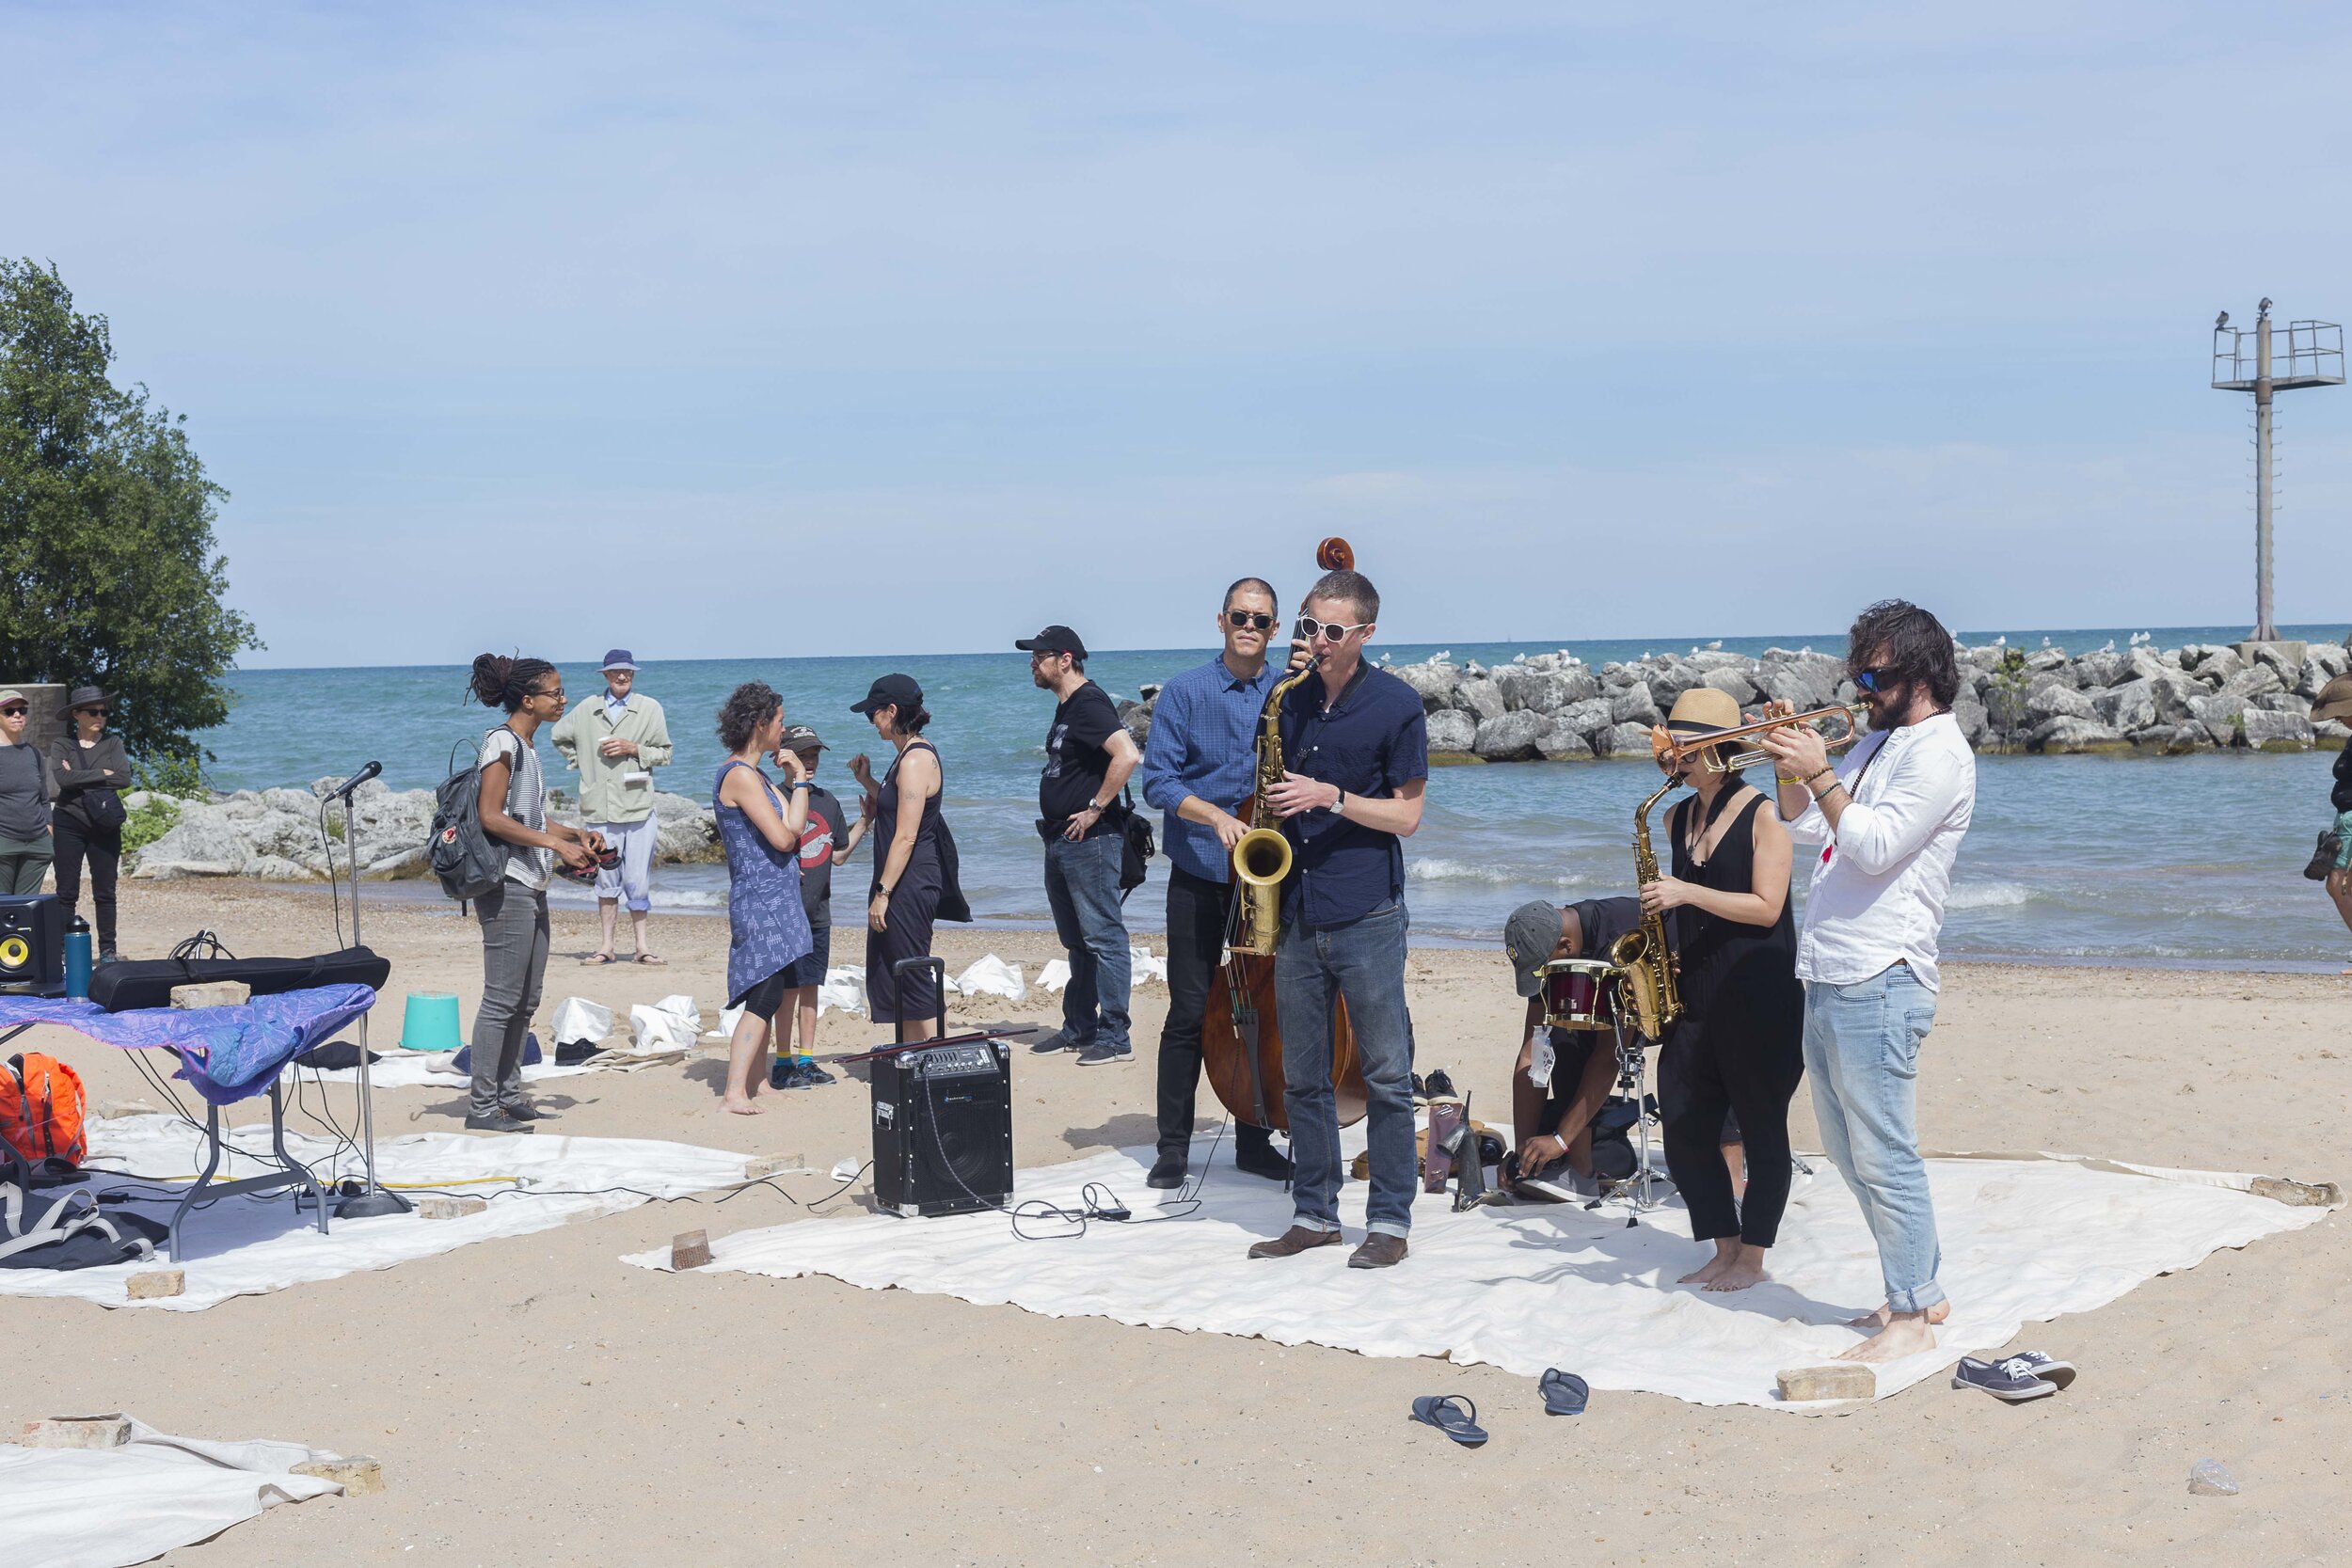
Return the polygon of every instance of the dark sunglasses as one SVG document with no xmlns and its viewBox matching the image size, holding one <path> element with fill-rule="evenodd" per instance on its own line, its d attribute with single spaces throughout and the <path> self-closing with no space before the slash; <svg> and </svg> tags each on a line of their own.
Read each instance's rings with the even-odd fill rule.
<svg viewBox="0 0 2352 1568">
<path fill-rule="evenodd" d="M 27 714 L 29 710 L 26 705 L 9 705 L 4 707 L 0 707 L 0 716 L 20 716 Z"/>
<path fill-rule="evenodd" d="M 1854 672 L 1851 678 L 1858 691 L 1867 694 L 1881 694 L 1902 678 L 1899 671 L 1892 667 L 1872 667 Z"/>
<path fill-rule="evenodd" d="M 1311 616 L 1301 616 L 1298 623 L 1300 634 L 1305 640 L 1311 641 L 1319 639 L 1335 643 L 1343 640 L 1348 633 L 1370 626 L 1374 623 L 1361 623 L 1347 625 L 1319 621 Z"/>
<path fill-rule="evenodd" d="M 1229 625 L 1235 629 L 1249 629 L 1264 632 L 1270 630 L 1275 622 L 1275 616 L 1269 613 L 1228 610 L 1225 617 Z"/>
<path fill-rule="evenodd" d="M 87 706 L 72 710 L 78 715 L 87 715 L 103 718 L 108 717 L 110 710 L 102 706 Z"/>
</svg>

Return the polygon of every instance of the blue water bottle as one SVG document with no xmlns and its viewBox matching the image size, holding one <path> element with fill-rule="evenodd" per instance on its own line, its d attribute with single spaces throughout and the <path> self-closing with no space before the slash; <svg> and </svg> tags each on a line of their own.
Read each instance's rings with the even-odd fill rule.
<svg viewBox="0 0 2352 1568">
<path fill-rule="evenodd" d="M 77 914 L 72 919 L 64 940 L 66 994 L 70 999 L 87 999 L 92 970 L 92 939 L 88 923 Z"/>
</svg>

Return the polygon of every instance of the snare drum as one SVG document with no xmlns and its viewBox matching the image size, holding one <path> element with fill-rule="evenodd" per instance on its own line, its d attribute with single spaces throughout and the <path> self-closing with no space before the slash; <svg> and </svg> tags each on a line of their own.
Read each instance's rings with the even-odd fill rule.
<svg viewBox="0 0 2352 1568">
<path fill-rule="evenodd" d="M 1545 1022 L 1554 1030 L 1606 1031 L 1614 1029 L 1616 1013 L 1614 966 L 1604 960 L 1581 958 L 1552 960 L 1540 969 Z"/>
</svg>

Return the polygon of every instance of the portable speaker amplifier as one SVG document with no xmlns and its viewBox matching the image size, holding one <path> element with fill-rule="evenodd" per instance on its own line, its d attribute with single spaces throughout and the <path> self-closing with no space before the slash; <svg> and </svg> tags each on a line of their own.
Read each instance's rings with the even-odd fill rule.
<svg viewBox="0 0 2352 1568">
<path fill-rule="evenodd" d="M 1002 1206 L 1010 1196 L 1013 1180 L 1010 1117 L 1009 1046 L 1001 1040 L 946 1045 L 878 1057 L 871 1066 L 874 1194 L 882 1211 L 909 1216 L 956 1213 Z"/>
</svg>

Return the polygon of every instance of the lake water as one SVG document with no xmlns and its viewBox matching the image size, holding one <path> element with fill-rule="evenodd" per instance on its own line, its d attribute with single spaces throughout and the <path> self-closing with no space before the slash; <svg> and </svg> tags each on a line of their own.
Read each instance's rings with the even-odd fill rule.
<svg viewBox="0 0 2352 1568">
<path fill-rule="evenodd" d="M 2173 757 L 1979 757 L 1976 822 L 1962 853 L 1943 945 L 1956 958 L 2333 969 L 2352 942 L 2322 891 L 2297 875 L 2328 815 L 2329 753 Z M 947 804 L 963 855 L 966 891 L 984 926 L 1050 925 L 1041 885 L 1034 789 L 1053 700 L 1029 683 L 1025 655 L 994 654 L 873 658 L 797 658 L 646 662 L 639 689 L 663 702 L 677 752 L 661 783 L 671 792 L 705 799 L 722 754 L 711 727 L 720 701 L 739 681 L 764 679 L 782 692 L 790 720 L 812 724 L 833 746 L 818 779 L 849 799 L 848 754 L 877 748 L 869 727 L 847 709 L 878 673 L 900 668 L 923 684 L 947 775 Z M 1645 761 L 1461 766 L 1436 770 L 1424 827 L 1406 847 L 1416 939 L 1488 943 L 1514 905 L 1536 895 L 1561 901 L 1630 890 L 1630 813 L 1657 778 Z M 378 759 L 392 787 L 430 786 L 491 716 L 461 699 L 466 672 L 455 667 L 239 671 L 230 721 L 201 737 L 215 757 L 207 777 L 222 789 L 305 783 Z M 1098 653 L 1089 673 L 1119 698 L 1210 657 L 1205 650 Z M 715 911 L 724 907 L 723 869 L 698 865 L 657 872 L 657 908 Z M 2008 631 L 2010 644 L 2086 651 L 2132 632 Z M 1567 644 L 1592 665 L 1691 644 L 1688 640 Z M 1159 928 L 1164 859 L 1128 906 L 1136 929 Z M 1725 648 L 1753 655 L 1774 643 L 1842 652 L 1842 633 L 1724 641 Z M 1453 657 L 1493 664 L 1559 644 L 1454 644 Z M 2155 628 L 2159 646 L 2234 640 L 2243 628 Z M 591 663 L 563 665 L 575 701 L 602 688 Z M 2287 635 L 2341 641 L 2342 626 L 2292 628 Z M 1397 663 L 1426 657 L 1435 647 L 1397 646 Z M 541 746 L 553 783 L 565 779 L 550 746 Z M 864 886 L 863 853 L 849 885 Z"/>
</svg>

